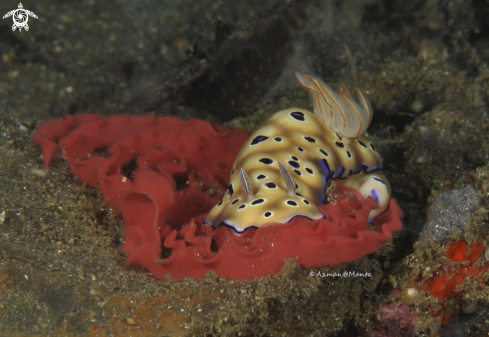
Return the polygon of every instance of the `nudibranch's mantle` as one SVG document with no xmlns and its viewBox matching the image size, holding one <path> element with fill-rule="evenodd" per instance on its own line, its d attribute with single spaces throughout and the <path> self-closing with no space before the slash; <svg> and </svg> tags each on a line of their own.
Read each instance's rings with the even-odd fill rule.
<svg viewBox="0 0 489 337">
<path fill-rule="evenodd" d="M 312 92 L 315 109 L 315 114 L 303 109 L 293 108 L 277 112 L 257 129 L 244 144 L 235 161 L 228 190 L 221 201 L 212 209 L 205 220 L 215 226 L 222 224 L 234 228 L 239 234 L 248 228 L 259 227 L 269 223 L 286 223 L 296 216 L 302 216 L 312 219 L 319 219 L 323 217 L 318 208 L 324 204 L 327 194 L 339 184 L 356 189 L 366 198 L 371 194 L 380 206 L 372 211 L 369 216 L 371 220 L 386 209 L 390 198 L 390 187 L 388 181 L 379 170 L 382 166 L 382 159 L 375 149 L 374 145 L 361 135 L 366 129 L 372 120 L 372 110 L 367 98 L 357 89 L 358 103 L 352 100 L 347 90 L 340 84 L 339 95 L 321 81 L 301 74 L 296 74 L 299 81 L 304 88 Z"/>
</svg>

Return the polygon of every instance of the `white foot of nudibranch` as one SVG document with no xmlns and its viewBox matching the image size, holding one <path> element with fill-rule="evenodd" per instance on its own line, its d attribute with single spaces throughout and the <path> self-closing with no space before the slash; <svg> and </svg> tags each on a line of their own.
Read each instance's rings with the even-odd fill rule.
<svg viewBox="0 0 489 337">
<path fill-rule="evenodd" d="M 358 190 L 364 197 L 373 196 L 376 200 L 378 204 L 378 208 L 372 210 L 369 214 L 369 222 L 386 210 L 389 204 L 391 192 L 390 184 L 382 172 L 378 171 L 367 173 L 363 172 L 349 177 L 340 183 L 343 185 Z"/>
</svg>

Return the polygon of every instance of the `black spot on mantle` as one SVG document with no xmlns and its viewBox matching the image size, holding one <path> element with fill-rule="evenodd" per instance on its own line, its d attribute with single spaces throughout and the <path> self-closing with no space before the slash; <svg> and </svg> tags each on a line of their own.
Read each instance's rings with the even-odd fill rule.
<svg viewBox="0 0 489 337">
<path fill-rule="evenodd" d="M 273 160 L 268 158 L 261 158 L 259 161 L 259 162 L 269 165 L 273 163 Z"/>
<path fill-rule="evenodd" d="M 304 113 L 300 112 L 292 112 L 290 115 L 295 119 L 299 121 L 305 121 Z"/>
<path fill-rule="evenodd" d="M 256 137 L 255 137 L 251 143 L 251 145 L 255 145 L 262 142 L 267 140 L 270 137 L 260 135 Z"/>
</svg>

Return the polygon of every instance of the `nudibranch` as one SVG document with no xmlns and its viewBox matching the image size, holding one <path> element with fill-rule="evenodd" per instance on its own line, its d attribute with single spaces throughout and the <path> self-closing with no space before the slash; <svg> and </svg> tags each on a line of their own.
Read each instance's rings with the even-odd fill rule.
<svg viewBox="0 0 489 337">
<path fill-rule="evenodd" d="M 314 104 L 314 113 L 298 108 L 291 108 L 278 112 L 256 129 L 242 147 L 235 161 L 231 175 L 230 184 L 223 198 L 207 215 L 206 222 L 215 226 L 226 225 L 240 233 L 249 228 L 255 228 L 274 223 L 287 223 L 295 216 L 303 216 L 313 220 L 325 217 L 317 208 L 326 202 L 328 193 L 340 184 L 356 189 L 365 197 L 373 196 L 378 203 L 378 207 L 370 212 L 368 219 L 372 220 L 388 207 L 391 192 L 389 183 L 380 170 L 382 166 L 382 159 L 371 142 L 362 136 L 372 121 L 372 109 L 368 98 L 356 87 L 357 101 L 353 100 L 351 95 L 340 82 L 338 93 L 317 78 L 296 73 L 296 77 L 303 89 L 310 91 Z"/>
</svg>

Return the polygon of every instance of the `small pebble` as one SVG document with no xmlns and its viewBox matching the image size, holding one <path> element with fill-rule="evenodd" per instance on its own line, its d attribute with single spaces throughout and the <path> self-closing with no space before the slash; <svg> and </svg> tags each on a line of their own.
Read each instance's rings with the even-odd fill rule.
<svg viewBox="0 0 489 337">
<path fill-rule="evenodd" d="M 185 50 L 189 49 L 189 45 L 187 40 L 183 38 L 178 38 L 175 42 L 175 47 L 181 51 L 185 51 Z"/>
<path fill-rule="evenodd" d="M 31 168 L 30 173 L 31 173 L 35 175 L 40 177 L 44 177 L 47 176 L 47 170 L 38 168 Z"/>
<path fill-rule="evenodd" d="M 7 75 L 12 79 L 16 79 L 15 78 L 19 77 L 20 73 L 20 71 L 16 70 L 12 71 Z"/>
<path fill-rule="evenodd" d="M 402 291 L 401 298 L 402 302 L 407 305 L 413 305 L 416 301 L 418 298 L 419 294 L 416 288 L 409 288 Z"/>
<path fill-rule="evenodd" d="M 127 323 L 131 324 L 132 325 L 137 325 L 137 322 L 132 318 L 126 318 Z"/>
</svg>

